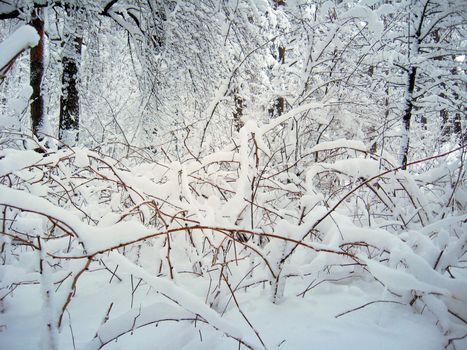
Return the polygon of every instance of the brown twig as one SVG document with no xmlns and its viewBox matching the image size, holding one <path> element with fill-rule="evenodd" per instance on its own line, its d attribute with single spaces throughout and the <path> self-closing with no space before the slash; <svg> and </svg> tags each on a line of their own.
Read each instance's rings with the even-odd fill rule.
<svg viewBox="0 0 467 350">
<path fill-rule="evenodd" d="M 375 301 L 369 302 L 357 307 L 346 311 L 339 314 L 334 317 L 337 318 L 338 318 L 349 313 L 362 309 L 367 306 L 377 303 L 390 303 L 402 305 L 407 305 L 401 302 L 388 300 L 377 300 Z"/>
<path fill-rule="evenodd" d="M 63 318 L 64 313 L 67 308 L 67 307 L 71 301 L 73 295 L 75 291 L 78 280 L 83 273 L 87 270 L 92 260 L 92 256 L 87 258 L 88 259 L 83 268 L 80 270 L 78 272 L 74 277 L 67 297 L 61 309 L 57 324 L 58 328 L 60 329 Z"/>
<path fill-rule="evenodd" d="M 234 291 L 231 287 L 225 275 L 222 272 L 222 277 L 224 281 L 228 287 L 234 301 L 236 305 L 238 310 L 249 326 L 253 331 L 265 349 L 267 349 L 264 342 L 261 337 L 259 333 L 254 327 L 240 307 L 240 306 L 235 295 Z"/>
</svg>

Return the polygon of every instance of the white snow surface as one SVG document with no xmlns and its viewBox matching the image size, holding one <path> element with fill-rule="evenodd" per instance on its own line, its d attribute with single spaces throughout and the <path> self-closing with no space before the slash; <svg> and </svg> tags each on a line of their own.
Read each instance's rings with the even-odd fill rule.
<svg viewBox="0 0 467 350">
<path fill-rule="evenodd" d="M 244 312 L 264 340 L 268 349 L 306 349 L 395 350 L 411 350 L 415 349 L 438 350 L 443 348 L 443 337 L 435 325 L 421 315 L 417 315 L 400 305 L 388 303 L 376 303 L 358 311 L 336 318 L 340 313 L 380 298 L 380 291 L 365 285 L 351 287 L 338 285 L 322 285 L 304 299 L 298 298 L 290 291 L 280 305 L 274 305 L 264 296 L 261 288 L 252 289 L 248 294 L 238 294 Z M 115 305 L 110 315 L 111 320 L 98 330 L 98 334 L 102 341 L 107 341 L 119 332 L 132 327 L 136 315 L 141 315 L 136 319 L 135 330 L 107 344 L 103 349 L 174 349 L 200 350 L 207 349 L 238 349 L 238 343 L 199 321 L 196 325 L 191 321 L 174 321 L 178 319 L 189 318 L 192 314 L 154 294 L 150 286 L 144 285 L 137 290 L 134 297 L 134 307 L 129 311 Z M 59 336 L 60 349 L 73 349 L 69 325 L 71 321 L 77 349 L 96 349 L 99 342 L 94 336 L 110 304 L 116 300 L 130 304 L 131 286 L 128 280 L 119 283 L 115 278 L 110 284 L 104 271 L 96 271 L 85 277 L 80 283 L 80 291 L 70 306 L 71 319 L 66 315 L 65 326 Z M 40 334 L 41 312 L 38 286 L 33 285 L 18 290 L 15 298 L 7 301 L 5 313 L 0 314 L 0 324 L 5 325 L 0 333 L 2 348 L 12 350 L 36 349 Z M 222 317 L 243 329 L 253 341 L 254 336 L 237 310 L 233 307 Z M 147 323 L 146 327 L 136 328 Z"/>
</svg>

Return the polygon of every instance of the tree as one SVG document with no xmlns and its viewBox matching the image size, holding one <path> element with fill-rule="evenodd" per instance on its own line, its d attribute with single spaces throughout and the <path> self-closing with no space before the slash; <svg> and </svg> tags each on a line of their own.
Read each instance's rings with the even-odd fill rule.
<svg viewBox="0 0 467 350">
<path fill-rule="evenodd" d="M 429 120 L 438 124 L 437 113 L 441 113 L 442 117 L 452 113 L 455 115 L 459 113 L 459 84 L 454 73 L 457 69 L 456 59 L 463 51 L 458 49 L 455 44 L 459 29 L 465 19 L 465 13 L 462 2 L 456 1 L 443 1 L 427 0 L 423 2 L 413 1 L 407 2 L 399 11 L 404 11 L 409 8 L 409 12 L 406 30 L 406 60 L 396 64 L 406 73 L 405 84 L 405 89 L 401 119 L 402 127 L 402 136 L 399 157 L 399 162 L 404 170 L 408 162 L 411 124 L 416 114 L 424 129 Z"/>
<path fill-rule="evenodd" d="M 33 90 L 31 98 L 31 125 L 33 134 L 41 141 L 44 137 L 43 133 L 44 119 L 45 118 L 44 111 L 44 99 L 42 91 L 42 83 L 43 81 L 45 64 L 44 59 L 44 54 L 45 46 L 44 39 L 45 35 L 44 30 L 44 24 L 43 13 L 40 9 L 36 9 L 33 11 L 31 25 L 35 28 L 39 35 L 40 39 L 38 45 L 30 50 L 30 83 Z"/>
<path fill-rule="evenodd" d="M 285 100 L 284 96 L 278 96 L 275 100 L 272 108 L 270 114 L 274 116 L 275 115 L 279 116 L 283 114 L 285 110 Z M 283 42 L 279 38 L 280 43 L 277 47 L 277 54 L 276 52 L 277 61 L 282 65 L 286 63 L 286 48 Z M 282 0 L 274 0 L 274 9 L 280 11 L 286 4 L 286 2 Z"/>
<path fill-rule="evenodd" d="M 28 3 L 13 0 L 2 2 L 0 9 L 0 20 L 15 19 L 22 21 L 30 19 L 31 25 L 36 29 L 40 36 L 39 44 L 30 51 L 30 83 L 33 89 L 33 93 L 31 97 L 31 127 L 33 135 L 41 142 L 44 138 L 45 110 L 45 103 L 43 93 L 43 86 L 45 70 L 45 28 L 46 15 L 45 8 L 54 9 L 57 16 L 61 9 L 67 18 L 63 31 L 62 54 L 62 67 L 59 122 L 58 123 L 58 137 L 60 141 L 71 146 L 78 142 L 80 112 L 79 91 L 79 68 L 81 60 L 81 50 L 83 39 L 83 21 L 91 26 L 95 24 L 96 18 L 100 16 L 110 18 L 130 33 L 137 36 L 140 31 L 139 21 L 134 11 L 139 9 L 124 1 L 115 11 L 114 7 L 119 1 L 113 0 L 97 5 L 92 1 L 83 1 L 79 3 L 67 0 L 57 1 L 40 1 Z M 58 17 L 52 19 L 57 23 Z"/>
<path fill-rule="evenodd" d="M 63 34 L 64 35 L 63 42 L 62 64 L 63 68 L 62 77 L 62 93 L 60 97 L 59 134 L 59 140 L 68 145 L 72 146 L 78 141 L 80 112 L 80 106 L 78 86 L 79 80 L 79 65 L 81 61 L 81 51 L 83 39 L 82 32 L 83 32 L 79 9 L 66 9 L 66 20 L 64 25 Z"/>
</svg>

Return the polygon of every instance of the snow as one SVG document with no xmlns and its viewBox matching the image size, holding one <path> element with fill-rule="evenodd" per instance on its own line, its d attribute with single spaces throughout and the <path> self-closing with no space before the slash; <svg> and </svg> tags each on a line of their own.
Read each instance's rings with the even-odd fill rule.
<svg viewBox="0 0 467 350">
<path fill-rule="evenodd" d="M 26 85 L 20 92 L 17 97 L 11 101 L 10 106 L 13 111 L 18 114 L 22 113 L 28 106 L 29 104 L 29 100 L 32 94 L 32 88 L 30 85 Z"/>
<path fill-rule="evenodd" d="M 0 151 L 0 176 L 4 176 L 10 173 L 24 168 L 42 160 L 42 156 L 36 152 L 32 151 L 22 151 L 22 152 L 12 149 L 4 149 Z"/>
<path fill-rule="evenodd" d="M 326 142 L 322 142 L 315 146 L 310 149 L 310 152 L 317 152 L 325 150 L 330 150 L 338 148 L 348 148 L 356 150 L 363 152 L 367 152 L 367 148 L 361 141 L 355 140 L 337 139 L 339 140 L 330 141 Z"/>
<path fill-rule="evenodd" d="M 428 349 L 437 349 L 447 342 L 442 332 L 462 332 L 462 326 L 452 321 L 449 311 L 452 303 L 467 304 L 467 281 L 460 279 L 453 279 L 432 268 L 442 248 L 449 256 L 439 261 L 440 268 L 455 263 L 462 254 L 462 241 L 451 241 L 449 234 L 444 236 L 441 248 L 428 238 L 431 233 L 448 226 L 462 225 L 466 215 L 451 216 L 412 232 L 402 232 L 397 236 L 383 228 L 357 226 L 342 209 L 315 225 L 328 211 L 322 204 L 324 198 L 313 185 L 300 200 L 301 206 L 314 209 L 302 217 L 302 225 L 285 219 L 292 210 L 282 210 L 282 219 L 276 221 L 271 233 L 292 241 L 273 239 L 262 248 L 258 245 L 254 259 L 237 241 L 228 276 L 230 288 L 234 288 L 240 311 L 231 299 L 229 289 L 223 286 L 218 297 L 212 291 L 213 280 L 224 278 L 215 269 L 209 272 L 210 260 L 198 255 L 205 238 L 213 245 L 222 245 L 228 235 L 219 232 L 249 227 L 251 221 L 233 223 L 228 216 L 241 217 L 246 207 L 242 202 L 252 194 L 248 181 L 256 163 L 248 154 L 253 134 L 261 135 L 257 122 L 249 120 L 239 134 L 239 149 L 210 155 L 202 162 L 136 167 L 137 171 L 119 169 L 115 162 L 83 148 L 62 151 L 47 157 L 28 151 L 3 150 L 1 162 L 3 176 L 16 176 L 32 183 L 21 189 L 0 185 L 0 204 L 23 210 L 10 227 L 14 234 L 25 234 L 36 244 L 46 228 L 44 218 L 60 223 L 62 231 L 71 235 L 47 241 L 41 238 L 41 253 L 34 259 L 24 254 L 16 267 L 3 266 L 1 270 L 3 295 L 18 282 L 30 281 L 6 298 L 0 324 L 8 325 L 0 334 L 1 341 L 10 349 L 35 348 L 38 343 L 44 348 L 69 348 L 74 338 L 78 349 L 118 348 L 135 346 L 148 347 L 147 337 L 158 340 L 168 348 L 200 349 L 209 346 L 214 349 L 236 348 L 238 340 L 253 349 L 273 348 L 298 349 L 314 346 L 335 349 L 345 346 L 357 349 L 410 349 L 416 345 Z M 84 181 L 74 175 L 94 168 L 110 181 L 123 181 L 135 205 L 119 215 L 121 195 L 114 194 L 106 205 L 111 211 L 107 212 L 95 204 L 96 225 L 86 221 L 79 211 L 57 205 L 47 194 L 50 188 L 37 183 L 42 167 L 53 167 L 63 173 L 62 181 Z M 234 194 L 228 201 L 212 193 L 204 200 L 190 190 L 194 180 L 188 174 L 209 173 L 220 177 L 223 162 L 230 163 L 235 158 L 239 164 Z M 176 219 L 165 223 L 165 229 L 143 224 L 152 220 L 151 208 L 145 205 L 145 196 L 167 194 L 167 199 L 183 197 L 187 202 L 178 200 L 176 205 L 185 206 L 203 226 L 193 223 L 180 225 Z M 347 158 L 328 163 L 313 164 L 308 170 L 308 179 L 324 169 L 353 178 L 374 176 L 379 173 L 378 161 L 364 158 Z M 339 254 L 344 246 L 361 241 L 389 256 L 388 262 L 370 256 L 363 250 L 354 258 L 366 268 L 326 274 L 327 266 L 345 265 L 355 260 Z M 312 147 L 314 152 L 345 148 L 352 150 L 347 156 L 355 156 L 355 150 L 365 152 L 362 142 L 347 140 L 337 140 Z M 395 173 L 393 179 L 403 181 L 419 203 L 423 203 L 423 194 L 408 173 Z M 285 265 L 281 260 L 293 252 L 296 241 L 302 240 L 314 228 L 326 235 L 322 239 L 299 247 Z M 430 312 L 430 317 L 416 314 L 407 306 L 414 293 L 418 293 Z M 91 201 L 98 187 L 94 185 L 87 188 L 77 186 L 81 195 Z M 174 271 L 174 279 L 158 274 L 158 263 L 166 272 L 169 255 Z M 25 329 L 30 330 L 29 336 L 22 342 L 13 341 Z M 37 273 L 38 258 L 47 263 L 41 275 Z M 141 205 L 141 219 L 131 215 L 121 220 Z M 317 283 L 328 278 L 332 281 L 349 280 L 353 283 Z M 174 210 L 173 217 L 182 217 L 178 208 L 163 208 L 164 212 Z M 289 183 L 283 187 L 296 193 L 301 188 Z M 42 300 L 41 307 L 28 306 L 32 300 Z M 267 201 L 275 197 L 264 193 L 257 199 Z M 268 233 L 268 228 L 251 230 L 254 234 Z M 303 296 L 299 297 L 311 282 L 315 286 Z M 132 245 L 139 245 L 136 262 Z M 109 315 L 105 316 L 111 302 L 116 304 Z M 175 334 L 183 334 L 171 342 L 167 339 Z M 170 252 L 164 241 L 167 237 L 171 242 Z M 88 255 L 95 260 L 88 269 Z M 70 337 L 67 327 L 72 327 L 74 336 Z M 56 323 L 58 318 L 63 319 L 61 327 Z M 182 273 L 192 269 L 198 274 Z M 432 318 L 439 321 L 440 332 Z"/>
<path fill-rule="evenodd" d="M 98 330 L 94 339 L 83 348 L 86 350 L 97 350 L 108 343 L 118 338 L 118 336 L 127 332 L 137 330 L 138 328 L 146 326 L 152 323 L 162 322 L 166 320 L 188 319 L 192 318 L 192 314 L 178 309 L 165 303 L 159 302 L 147 307 L 141 308 L 135 308 L 128 312 L 110 321 L 103 324 Z"/>
<path fill-rule="evenodd" d="M 385 4 L 378 0 L 332 1 L 286 1 L 282 7 L 269 0 L 140 2 L 121 0 L 103 10 L 91 2 L 59 11 L 60 17 L 47 3 L 41 13 L 48 39 L 44 41 L 45 74 L 40 89 L 44 99 L 44 125 L 50 125 L 45 141 L 32 133 L 29 106 L 32 89 L 28 56 L 18 61 L 0 89 L 0 349 L 51 349 L 142 349 L 402 349 L 453 350 L 467 348 L 467 235 L 465 151 L 456 118 L 465 99 L 462 49 L 454 45 L 463 33 L 461 2 L 431 1 L 427 10 L 422 3 L 402 1 Z M 59 124 L 64 56 L 81 38 L 83 53 L 73 57 L 78 68 L 79 130 L 66 133 Z M 20 10 L 18 19 L 1 26 L 0 63 L 37 43 L 37 35 L 29 25 L 8 36 L 17 21 L 29 21 L 28 11 Z M 415 103 L 409 129 L 402 130 L 401 117 L 411 101 Z M 404 90 L 409 67 L 417 67 L 413 92 Z M 398 159 L 407 150 L 410 167 L 402 172 Z M 411 39 L 418 22 L 423 39 L 419 46 Z M 17 7 L 1 2 L 0 13 L 6 15 Z M 278 62 L 278 48 L 285 48 L 285 62 Z M 274 108 L 281 97 L 285 103 L 283 112 Z M 34 152 L 39 141 L 45 153 Z"/>
<path fill-rule="evenodd" d="M 384 28 L 383 23 L 379 19 L 377 15 L 369 8 L 365 6 L 355 6 L 345 13 L 343 17 L 358 17 L 364 19 L 368 24 L 369 29 L 374 32 L 376 38 L 380 37 L 382 32 Z"/>
<path fill-rule="evenodd" d="M 444 272 L 449 266 L 459 264 L 467 234 L 454 238 L 450 231 L 464 228 L 466 214 L 454 215 L 441 219 L 423 212 L 428 205 L 421 183 L 446 177 L 437 170 L 416 177 L 407 172 L 388 173 L 374 188 L 398 224 L 398 233 L 388 229 L 390 221 L 385 218 L 367 226 L 353 219 L 348 210 L 349 200 L 329 216 L 317 174 L 335 172 L 343 179 L 369 178 L 380 173 L 379 161 L 362 157 L 367 149 L 360 141 L 340 139 L 311 147 L 313 153 L 344 148 L 341 158 L 327 163 L 311 163 L 306 172 L 307 189 L 292 183 L 279 184 L 277 179 L 264 180 L 264 184 L 277 183 L 278 189 L 257 191 L 255 200 L 261 202 L 263 210 L 280 213 L 271 226 L 250 228 L 257 218 L 251 216 L 246 198 L 252 197 L 251 179 L 257 166 L 250 149 L 270 147 L 264 141 L 263 127 L 251 118 L 239 132 L 237 149 L 225 149 L 197 161 L 150 164 L 124 169 L 115 161 L 85 148 L 65 149 L 46 156 L 34 152 L 3 149 L 0 161 L 1 176 L 21 179 L 19 186 L 0 185 L 0 205 L 10 208 L 3 215 L 13 222 L 8 227 L 9 234 L 29 241 L 34 248 L 17 256 L 13 255 L 1 269 L 0 296 L 5 295 L 0 323 L 8 326 L 0 334 L 0 340 L 10 348 L 69 348 L 73 338 L 78 349 L 89 349 L 149 346 L 146 338 L 159 339 L 167 347 L 199 349 L 209 346 L 214 349 L 236 348 L 239 341 L 253 349 L 273 348 L 296 349 L 307 348 L 310 344 L 331 349 L 346 347 L 358 349 L 412 349 L 416 343 L 426 349 L 437 349 L 448 341 L 444 334 L 461 334 L 465 327 L 451 316 L 453 308 L 464 318 L 462 307 L 467 304 L 467 279 L 451 277 Z M 416 211 L 424 221 L 404 229 L 404 217 L 415 217 L 413 208 L 407 211 L 394 205 L 391 191 L 402 186 L 411 197 Z M 232 182 L 229 197 L 221 197 L 217 191 L 205 191 L 199 177 L 211 178 L 220 183 Z M 275 192 L 304 193 L 297 201 L 297 212 L 286 206 L 277 209 Z M 71 206 L 65 206 L 50 193 L 57 190 L 56 183 L 69 190 L 67 198 L 84 198 Z M 243 243 L 229 239 L 241 229 L 253 238 Z M 24 342 L 13 341 L 25 328 L 31 332 Z M 414 312 L 418 307 L 426 307 L 430 316 Z M 345 248 L 357 244 L 369 247 L 356 251 Z M 41 307 L 28 306 L 32 300 L 42 300 Z M 184 333 L 172 343 L 166 339 L 180 332 Z M 49 230 L 56 230 L 57 238 L 47 239 Z M 7 248 L 12 244 L 11 236 L 3 236 Z M 263 234 L 270 240 L 256 246 Z M 96 174 L 100 175 L 100 181 L 89 181 Z M 106 311 L 110 304 L 115 305 L 107 317 Z M 415 295 L 419 297 L 411 309 L 410 304 Z M 406 337 L 391 337 L 402 332 Z M 126 199 L 131 205 L 121 206 Z M 72 338 L 66 327 L 73 329 Z M 50 184 L 44 174 L 50 174 Z"/>
<path fill-rule="evenodd" d="M 90 163 L 86 150 L 82 149 L 76 149 L 75 152 L 75 162 L 76 166 L 81 167 L 85 167 L 89 165 Z"/>
<path fill-rule="evenodd" d="M 22 51 L 27 48 L 36 46 L 39 42 L 40 38 L 36 30 L 32 26 L 28 25 L 24 25 L 19 28 L 13 33 L 0 43 L 0 69 L 2 69 L 17 55 Z"/>
<path fill-rule="evenodd" d="M 398 270 L 391 269 L 383 265 L 369 259 L 361 258 L 364 260 L 372 274 L 379 280 L 385 284 L 389 284 L 391 288 L 396 292 L 407 292 L 411 290 L 415 290 L 429 294 L 439 294 L 450 295 L 448 290 L 431 285 L 418 280 L 411 274 Z"/>
<path fill-rule="evenodd" d="M 152 276 L 146 271 L 130 262 L 130 261 L 121 255 L 114 252 L 110 257 L 110 259 L 122 266 L 123 270 L 129 272 L 134 276 L 141 278 L 151 286 L 155 291 L 167 296 L 186 310 L 205 319 L 208 323 L 220 331 L 243 340 L 244 336 L 240 330 L 233 324 L 230 324 L 223 319 L 210 308 L 195 297 L 177 286 L 172 282 Z M 256 348 L 260 348 L 260 345 L 252 345 Z"/>
<path fill-rule="evenodd" d="M 286 113 L 270 122 L 270 123 L 266 124 L 259 128 L 258 135 L 263 135 L 277 127 L 279 125 L 285 122 L 296 115 L 305 112 L 309 110 L 322 109 L 322 104 L 317 103 L 309 103 L 298 107 Z M 317 115 L 313 115 L 313 118 L 317 120 L 319 123 L 326 124 L 328 121 Z"/>
<path fill-rule="evenodd" d="M 400 305 L 377 303 L 338 318 L 338 314 L 379 298 L 379 291 L 368 294 L 367 286 L 353 287 L 342 285 L 320 285 L 309 297 L 298 299 L 290 295 L 279 305 L 272 305 L 257 292 L 250 296 L 241 296 L 243 310 L 265 341 L 268 349 L 284 349 L 289 350 L 315 348 L 319 349 L 384 350 L 411 350 L 417 348 L 436 350 L 443 348 L 444 341 L 436 326 L 423 317 L 412 313 Z M 138 301 L 146 294 L 152 301 L 127 311 L 112 309 L 109 321 L 99 328 L 98 334 L 103 342 L 119 332 L 129 328 L 135 330 L 109 343 L 103 348 L 112 350 L 133 348 L 152 349 L 156 343 L 159 348 L 196 350 L 207 349 L 237 349 L 239 344 L 199 321 L 195 327 L 190 321 L 164 321 L 135 329 L 144 323 L 160 320 L 189 318 L 192 314 L 173 304 L 169 304 L 153 294 L 148 288 L 140 288 L 135 295 Z M 100 271 L 90 275 L 82 281 L 81 289 L 89 292 L 79 293 L 70 308 L 71 318 L 77 349 L 98 349 L 99 340 L 94 336 L 111 302 L 117 298 L 129 299 L 130 283 L 127 278 L 123 283 L 103 282 L 104 273 Z M 37 286 L 30 286 L 17 291 L 17 296 L 9 302 L 7 311 L 0 315 L 1 324 L 8 320 L 8 325 L 0 334 L 0 340 L 5 348 L 12 350 L 36 348 L 40 323 L 40 307 L 33 301 L 38 290 Z M 73 349 L 68 325 L 61 333 L 60 349 Z M 232 309 L 223 316 L 233 323 L 243 325 L 244 321 L 236 310 Z M 133 327 L 134 315 L 140 316 Z"/>
<path fill-rule="evenodd" d="M 334 170 L 357 178 L 361 177 L 365 178 L 369 178 L 374 176 L 380 173 L 379 162 L 371 159 L 363 159 L 356 158 L 352 159 L 345 159 L 337 161 L 331 164 L 327 163 L 316 163 L 308 170 L 307 174 L 307 178 L 312 178 L 317 174 L 325 170 Z"/>
</svg>

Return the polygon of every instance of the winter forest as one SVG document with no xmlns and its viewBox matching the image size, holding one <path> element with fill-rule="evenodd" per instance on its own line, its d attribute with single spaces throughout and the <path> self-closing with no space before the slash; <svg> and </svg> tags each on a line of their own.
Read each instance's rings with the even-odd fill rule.
<svg viewBox="0 0 467 350">
<path fill-rule="evenodd" d="M 308 349 L 467 350 L 467 271 L 466 102 L 467 1 L 461 0 L 0 0 L 0 350 L 228 349 Z"/>
</svg>

